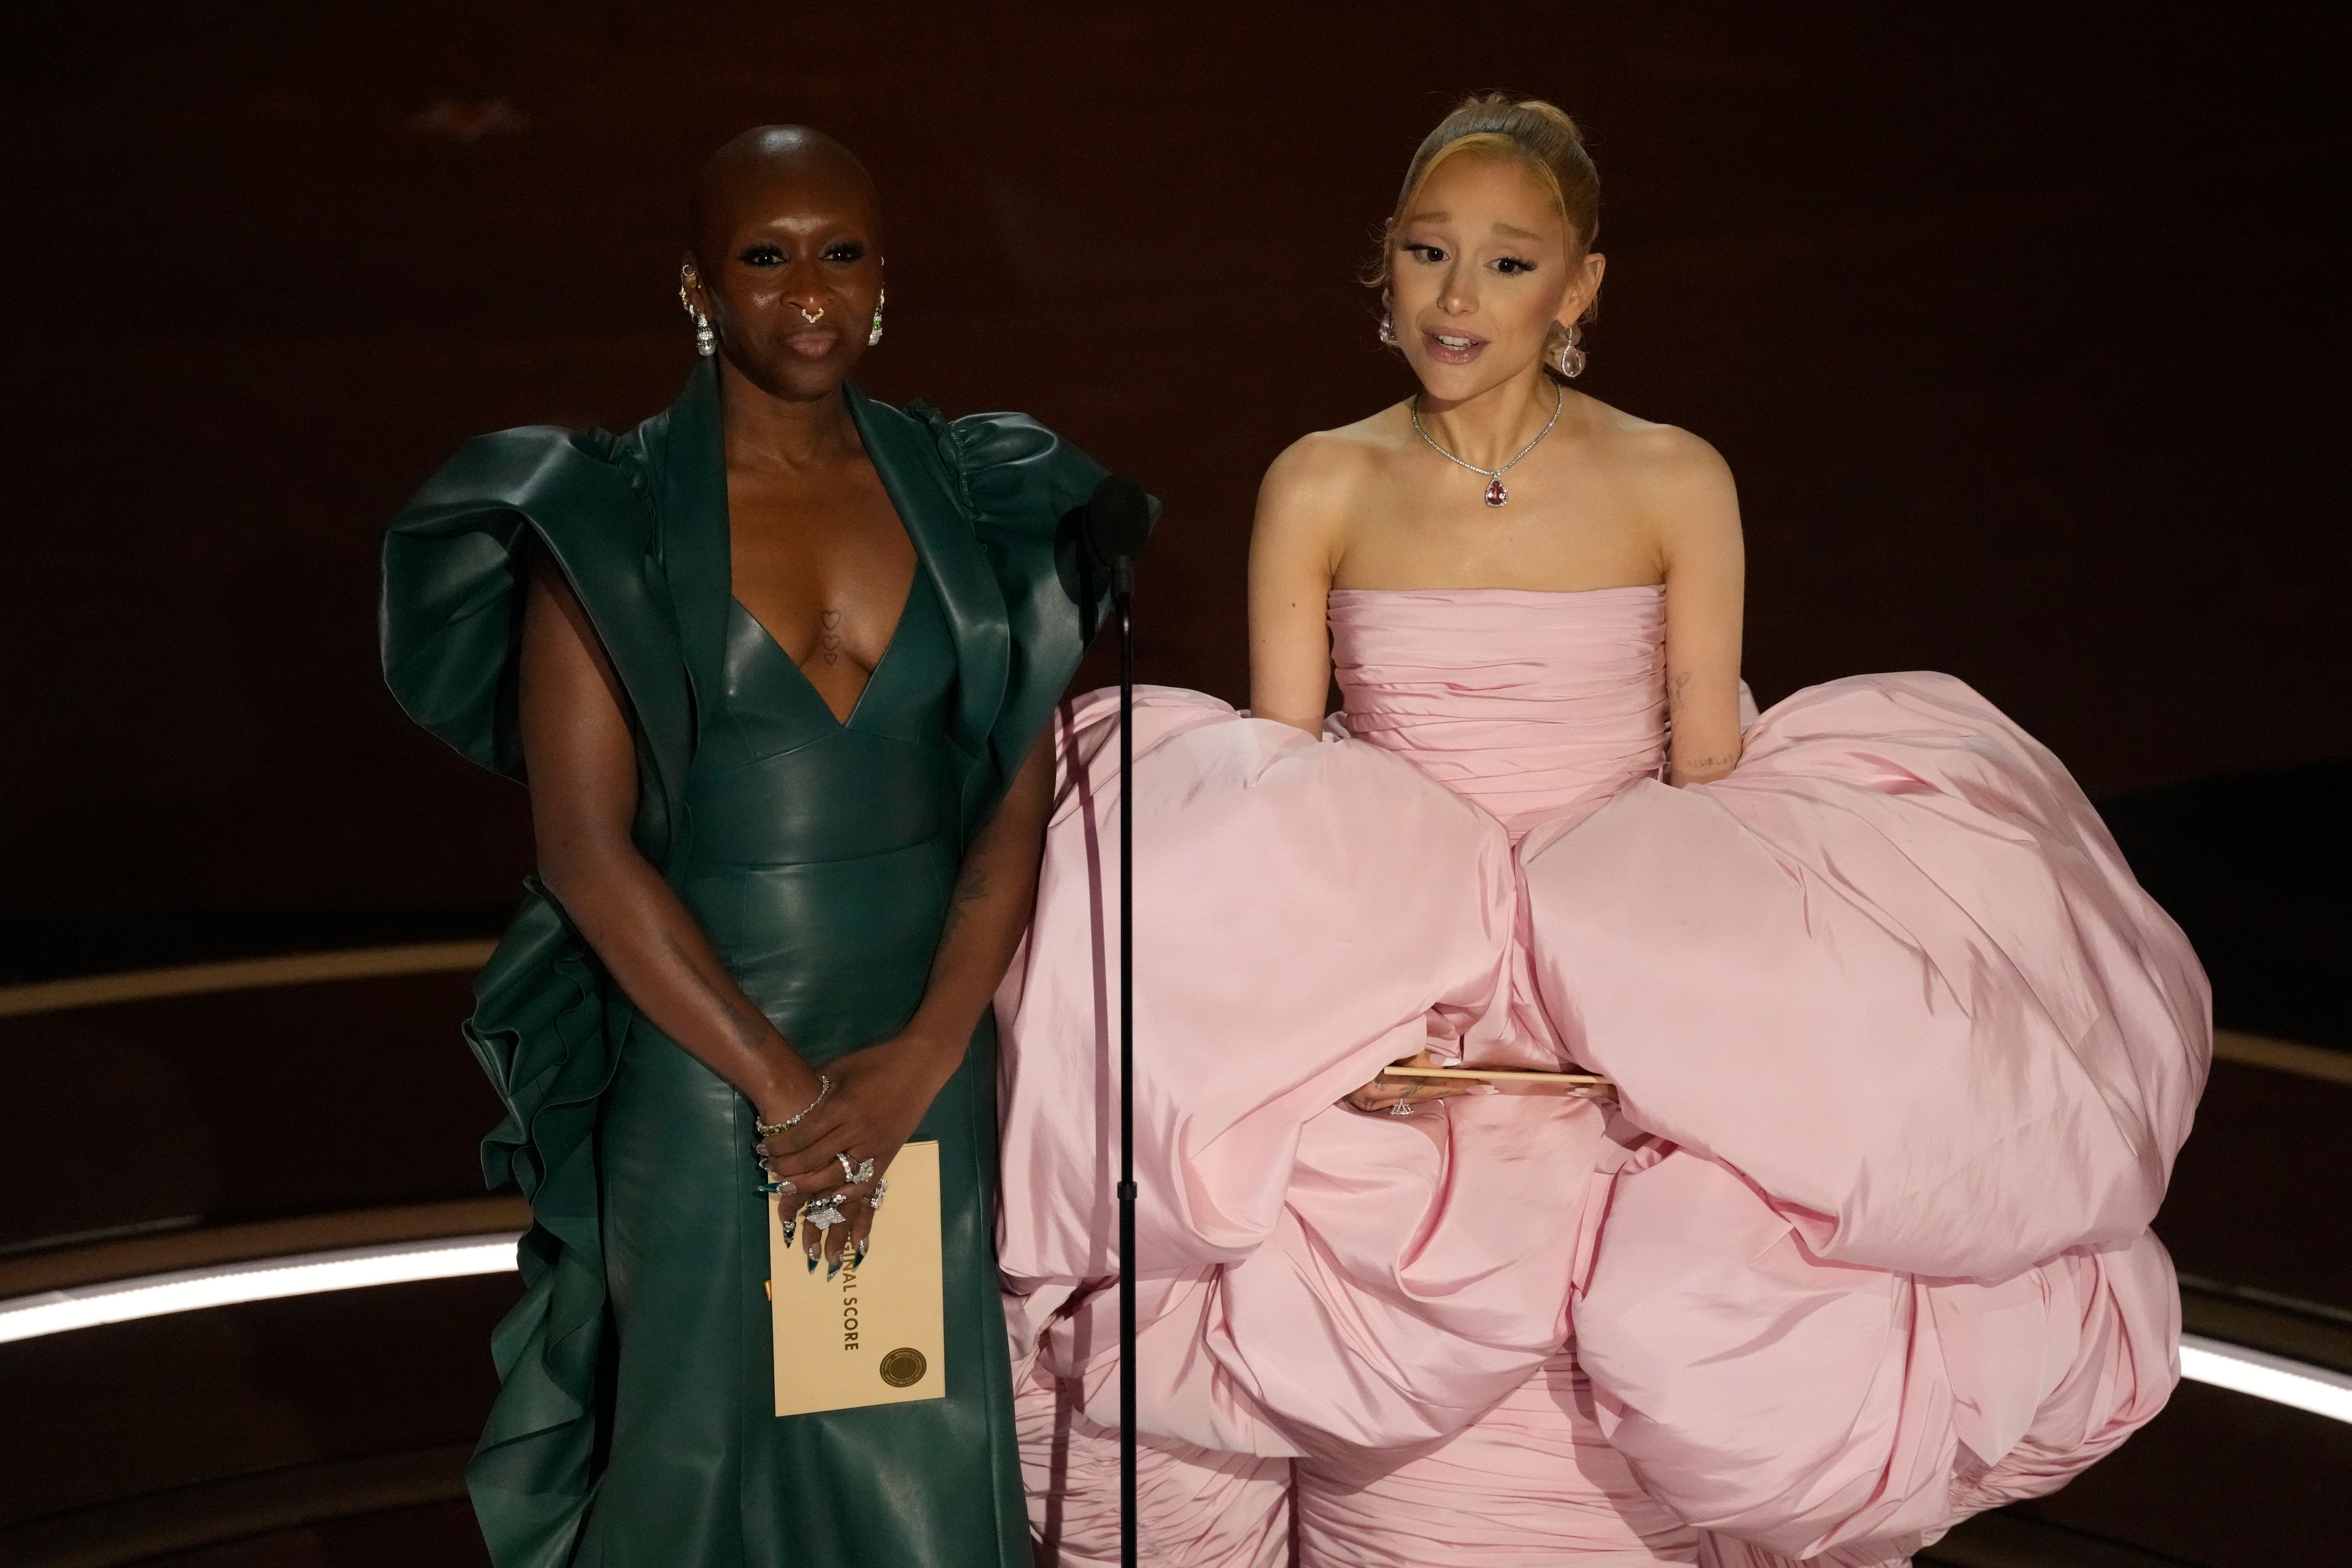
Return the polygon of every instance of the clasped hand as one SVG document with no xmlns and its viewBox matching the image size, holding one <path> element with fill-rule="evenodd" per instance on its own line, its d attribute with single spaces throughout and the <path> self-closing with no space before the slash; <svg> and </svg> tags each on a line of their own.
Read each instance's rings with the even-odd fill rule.
<svg viewBox="0 0 2352 1568">
<path fill-rule="evenodd" d="M 800 1241 L 812 1271 L 822 1259 L 832 1275 L 846 1261 L 854 1268 L 865 1258 L 887 1170 L 961 1058 L 961 1054 L 928 1038 L 903 1035 L 835 1058 L 823 1068 L 834 1088 L 793 1127 L 761 1139 L 755 1147 L 770 1176 L 787 1184 L 780 1209 L 788 1241 L 795 1239 L 793 1226 L 801 1221 Z M 827 1200 L 839 1209 L 844 1223 L 823 1227 L 806 1223 L 806 1209 Z M 801 1107 L 762 1107 L 761 1120 L 780 1123 Z M 855 1180 L 864 1174 L 870 1160 L 872 1178 Z"/>
<path fill-rule="evenodd" d="M 1412 1108 L 1400 1111 L 1394 1108 L 1401 1104 L 1410 1108 L 1434 1101 L 1482 1091 L 1485 1086 L 1458 1079 L 1391 1078 L 1378 1075 L 1370 1082 L 1343 1097 L 1340 1103 L 1360 1112 L 1408 1116 L 1413 1113 Z M 1429 1067 L 1444 1065 L 1426 1049 L 1391 1065 L 1402 1067 Z"/>
</svg>

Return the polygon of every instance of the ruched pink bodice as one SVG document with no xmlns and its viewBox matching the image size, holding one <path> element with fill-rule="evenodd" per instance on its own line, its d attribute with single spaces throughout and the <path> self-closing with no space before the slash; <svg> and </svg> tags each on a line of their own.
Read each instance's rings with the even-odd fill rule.
<svg viewBox="0 0 2352 1568">
<path fill-rule="evenodd" d="M 1335 673 L 1345 700 L 1345 726 L 1349 735 L 1407 758 L 1426 774 L 1497 817 L 1517 839 L 1538 820 L 1598 805 L 1635 779 L 1658 774 L 1664 749 L 1664 589 L 1643 585 L 1567 593 L 1502 590 L 1334 590 L 1328 604 Z"/>
</svg>

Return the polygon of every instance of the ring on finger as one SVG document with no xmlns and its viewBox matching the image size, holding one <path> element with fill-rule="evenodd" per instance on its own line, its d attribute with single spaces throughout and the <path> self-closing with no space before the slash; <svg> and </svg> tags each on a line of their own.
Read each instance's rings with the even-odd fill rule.
<svg viewBox="0 0 2352 1568">
<path fill-rule="evenodd" d="M 888 1184 L 887 1178 L 884 1177 L 876 1181 L 872 1191 L 866 1201 L 869 1210 L 878 1210 L 882 1205 L 887 1192 Z"/>
</svg>

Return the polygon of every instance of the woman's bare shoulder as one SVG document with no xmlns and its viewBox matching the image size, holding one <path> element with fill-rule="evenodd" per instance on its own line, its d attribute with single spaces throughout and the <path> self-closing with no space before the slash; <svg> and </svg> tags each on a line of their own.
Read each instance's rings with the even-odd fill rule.
<svg viewBox="0 0 2352 1568">
<path fill-rule="evenodd" d="M 1282 451 L 1268 468 L 1259 491 L 1258 515 L 1260 526 L 1293 520 L 1318 520 L 1327 522 L 1347 516 L 1353 503 L 1372 485 L 1397 451 L 1396 433 L 1403 425 L 1402 404 L 1347 426 L 1306 434 Z"/>
<path fill-rule="evenodd" d="M 1674 540 L 1727 535 L 1735 549 L 1738 533 L 1737 490 L 1728 464 L 1709 442 L 1685 428 L 1637 417 L 1605 405 L 1597 405 L 1591 426 L 1592 449 L 1632 516 L 1639 519 L 1671 553 Z"/>
<path fill-rule="evenodd" d="M 1712 444 L 1690 431 L 1672 425 L 1644 419 L 1590 398 L 1591 412 L 1590 430 L 1602 460 L 1626 479 L 1641 483 L 1670 487 L 1729 486 L 1732 480 L 1728 466 Z"/>
<path fill-rule="evenodd" d="M 1402 404 L 1349 425 L 1305 434 L 1283 450 L 1269 467 L 1264 482 L 1265 491 L 1307 498 L 1335 489 L 1343 489 L 1366 480 L 1398 450 L 1397 431 L 1403 426 Z"/>
<path fill-rule="evenodd" d="M 1685 428 L 1641 418 L 1596 401 L 1588 426 L 1590 450 L 1614 489 L 1626 518 L 1648 538 L 1661 563 L 1670 571 L 1675 563 L 1706 558 L 1737 561 L 1742 553 L 1737 492 L 1730 468 L 1713 445 Z"/>
</svg>

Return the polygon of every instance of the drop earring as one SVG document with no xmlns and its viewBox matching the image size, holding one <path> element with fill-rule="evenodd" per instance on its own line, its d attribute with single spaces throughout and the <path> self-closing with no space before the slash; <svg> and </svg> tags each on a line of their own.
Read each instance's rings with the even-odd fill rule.
<svg viewBox="0 0 2352 1568">
<path fill-rule="evenodd" d="M 1394 330 L 1391 312 L 1384 310 L 1377 327 L 1378 339 L 1383 346 L 1393 348 L 1398 345 L 1398 338 Z"/>
<path fill-rule="evenodd" d="M 877 300 L 873 312 L 867 342 L 869 348 L 879 344 L 884 335 L 884 305 L 887 300 L 887 286 L 877 290 Z"/>
<path fill-rule="evenodd" d="M 1573 379 L 1580 375 L 1586 367 L 1587 354 L 1577 343 L 1578 332 L 1573 326 L 1564 331 L 1561 342 L 1553 358 L 1554 367 L 1563 379 Z"/>
<path fill-rule="evenodd" d="M 698 356 L 708 358 L 715 354 L 716 338 L 708 316 L 694 304 L 691 290 L 698 287 L 699 279 L 691 262 L 680 267 L 678 298 L 682 307 L 695 324 L 695 342 Z"/>
</svg>

